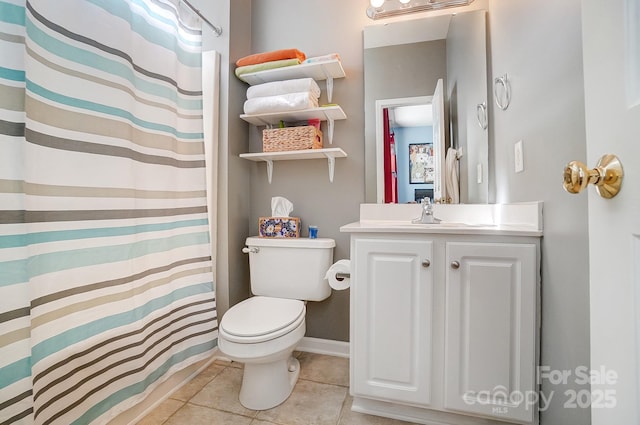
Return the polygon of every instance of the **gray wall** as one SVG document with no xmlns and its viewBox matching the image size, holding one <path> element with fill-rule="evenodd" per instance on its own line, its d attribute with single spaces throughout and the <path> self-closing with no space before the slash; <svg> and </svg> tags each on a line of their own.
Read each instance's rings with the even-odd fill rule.
<svg viewBox="0 0 640 425">
<path fill-rule="evenodd" d="M 542 241 L 542 335 L 541 364 L 556 370 L 574 371 L 577 366 L 589 366 L 589 307 L 587 197 L 567 194 L 562 187 L 562 172 L 565 164 L 573 159 L 586 160 L 580 0 L 567 0 L 542 3 L 536 0 L 491 0 L 489 13 L 492 72 L 494 77 L 507 73 L 512 86 L 512 103 L 505 112 L 492 105 L 490 126 L 493 151 L 490 157 L 495 175 L 495 202 L 544 201 L 544 237 Z M 542 391 L 547 396 L 553 395 L 552 407 L 541 413 L 542 425 L 582 425 L 591 423 L 588 409 L 567 409 L 562 406 L 568 399 L 564 392 L 581 389 L 571 377 L 565 385 L 551 385 L 548 380 L 542 380 Z M 524 173 L 514 173 L 514 142 L 524 140 Z"/>
<path fill-rule="evenodd" d="M 462 149 L 463 154 L 459 161 L 460 203 L 488 203 L 488 130 L 478 126 L 477 104 L 487 103 L 487 39 L 478 35 L 487 33 L 487 19 L 484 10 L 457 14 L 452 18 L 446 41 L 447 72 L 446 95 L 449 105 L 450 145 L 457 149 Z M 481 182 L 478 184 L 478 167 L 482 172 Z"/>
<path fill-rule="evenodd" d="M 336 159 L 334 183 L 329 183 L 327 160 L 283 161 L 274 163 L 273 183 L 268 184 L 264 163 L 250 165 L 251 185 L 243 188 L 250 193 L 249 225 L 250 233 L 256 234 L 258 217 L 271 214 L 270 201 L 273 196 L 284 196 L 294 204 L 293 215 L 301 218 L 303 227 L 302 235 L 307 236 L 306 225 L 318 224 L 320 236 L 334 238 L 337 244 L 333 255 L 336 261 L 350 256 L 348 235 L 339 233 L 339 226 L 358 220 L 359 206 L 364 200 L 363 92 L 362 29 L 366 19 L 364 1 L 342 1 L 254 0 L 252 4 L 252 52 L 260 52 L 286 48 L 297 48 L 310 57 L 335 52 L 340 54 L 347 78 L 334 80 L 333 102 L 339 104 L 348 116 L 346 120 L 336 121 L 333 146 L 342 148 L 348 155 L 347 159 Z M 307 303 L 307 336 L 345 341 L 349 340 L 349 291 L 336 291 L 325 301 Z M 261 151 L 261 132 L 251 126 L 250 131 L 251 152 Z M 320 103 L 327 103 L 324 82 L 319 82 L 322 92 Z"/>
<path fill-rule="evenodd" d="M 247 86 L 234 76 L 235 59 L 252 53 L 251 46 L 251 0 L 223 0 L 214 3 L 206 0 L 193 0 L 193 5 L 197 8 L 215 24 L 223 29 L 222 36 L 216 37 L 211 30 L 203 25 L 204 49 L 218 51 L 221 60 L 220 81 L 220 123 L 218 131 L 219 142 L 218 175 L 218 209 L 216 214 L 218 235 L 215 265 L 216 272 L 215 283 L 218 312 L 220 318 L 230 306 L 249 296 L 248 271 L 246 256 L 241 253 L 244 239 L 249 235 L 249 211 L 250 197 L 246 195 L 250 182 L 250 165 L 237 156 L 249 150 L 249 133 L 247 124 L 237 118 L 242 111 Z"/>
<path fill-rule="evenodd" d="M 270 214 L 271 196 L 285 196 L 295 204 L 294 214 L 301 217 L 305 224 L 318 224 L 321 236 L 336 238 L 335 260 L 349 257 L 348 236 L 338 233 L 340 225 L 357 220 L 359 204 L 365 200 L 364 131 L 364 97 L 362 28 L 373 23 L 363 14 L 368 1 L 224 0 L 222 7 L 228 8 L 231 40 L 223 57 L 222 121 L 221 132 L 220 197 L 226 199 L 220 206 L 218 225 L 220 232 L 217 285 L 219 305 L 234 304 L 248 293 L 248 272 L 245 258 L 239 253 L 245 236 L 256 233 L 257 217 Z M 589 365 L 589 331 L 587 203 L 586 196 L 569 196 L 561 187 L 562 168 L 569 160 L 585 158 L 581 44 L 580 0 L 541 3 L 533 0 L 490 0 L 489 27 L 491 48 L 490 69 L 495 77 L 508 72 L 513 88 L 512 104 L 507 111 L 496 110 L 490 97 L 490 174 L 492 202 L 544 201 L 545 234 L 543 240 L 542 364 L 556 370 L 573 370 L 580 365 Z M 246 54 L 295 46 L 311 56 L 333 52 L 341 54 L 347 78 L 335 81 L 334 101 L 342 106 L 349 118 L 336 123 L 334 145 L 344 149 L 350 157 L 337 160 L 335 182 L 329 184 L 325 160 L 276 162 L 272 185 L 267 184 L 264 164 L 254 164 L 237 158 L 238 153 L 259 150 L 260 133 L 239 119 L 246 88 L 229 74 L 236 59 Z M 348 341 L 348 291 L 336 292 L 324 303 L 309 303 L 307 336 Z M 553 386 L 543 380 L 543 392 L 548 396 L 553 392 L 553 404 L 541 417 L 542 425 L 586 425 L 590 423 L 588 410 L 563 409 L 566 389 L 577 389 L 573 381 L 564 386 Z M 513 170 L 513 143 L 524 140 L 525 171 L 516 175 Z"/>
</svg>

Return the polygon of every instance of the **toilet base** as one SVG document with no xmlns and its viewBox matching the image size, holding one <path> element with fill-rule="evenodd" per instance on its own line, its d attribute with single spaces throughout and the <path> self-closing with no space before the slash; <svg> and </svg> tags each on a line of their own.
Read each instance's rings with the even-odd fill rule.
<svg viewBox="0 0 640 425">
<path fill-rule="evenodd" d="M 285 401 L 291 393 L 297 381 L 300 371 L 300 364 L 298 360 L 292 356 L 288 356 L 271 363 L 245 363 L 244 367 L 243 380 L 239 396 L 240 403 L 245 407 L 252 410 L 266 410 L 274 407 Z"/>
<path fill-rule="evenodd" d="M 299 375 L 300 367 L 299 361 L 292 356 L 295 348 L 304 336 L 306 328 L 306 323 L 304 318 L 293 330 L 276 338 L 254 343 L 242 342 L 244 338 L 235 338 L 224 331 L 224 326 L 219 329 L 218 344 L 220 351 L 233 361 L 244 363 L 243 377 L 239 397 L 240 403 L 248 409 L 257 410 L 266 410 L 274 407 L 285 401 L 290 395 Z"/>
</svg>

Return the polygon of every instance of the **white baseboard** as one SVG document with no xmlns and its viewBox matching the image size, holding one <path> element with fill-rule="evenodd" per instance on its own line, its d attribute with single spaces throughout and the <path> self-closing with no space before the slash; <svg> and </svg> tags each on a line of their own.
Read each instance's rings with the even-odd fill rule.
<svg viewBox="0 0 640 425">
<path fill-rule="evenodd" d="M 349 358 L 350 356 L 350 351 L 349 342 L 322 339 L 310 337 L 303 337 L 303 338 L 296 348 L 299 351 L 321 354 L 330 355 L 338 357 Z"/>
</svg>

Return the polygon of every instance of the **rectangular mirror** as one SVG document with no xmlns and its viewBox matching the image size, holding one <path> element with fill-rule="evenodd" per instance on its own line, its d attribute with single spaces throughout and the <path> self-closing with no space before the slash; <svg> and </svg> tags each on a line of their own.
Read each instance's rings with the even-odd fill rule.
<svg viewBox="0 0 640 425">
<path fill-rule="evenodd" d="M 476 10 L 455 14 L 443 15 L 364 27 L 365 102 L 365 185 L 367 202 L 415 202 L 416 193 L 429 193 L 432 189 L 434 199 L 441 199 L 441 194 L 446 194 L 444 174 L 453 167 L 457 171 L 459 201 L 463 203 L 488 203 L 488 151 L 487 106 L 486 11 Z M 439 144 L 434 159 L 438 169 L 432 186 L 412 187 L 408 179 L 398 178 L 396 183 L 389 183 L 385 178 L 385 152 L 389 151 L 388 140 L 385 145 L 385 124 L 393 134 L 406 132 L 395 120 L 388 122 L 389 115 L 395 117 L 393 108 L 416 104 L 415 98 L 432 96 L 440 79 L 444 82 L 444 114 L 441 118 L 444 132 L 444 143 Z M 459 161 L 450 163 L 450 168 L 445 167 L 445 155 L 449 146 L 460 152 Z M 397 183 L 396 198 L 388 198 L 389 186 Z M 393 106 L 385 113 L 377 105 L 386 103 Z M 407 98 L 407 105 L 398 102 Z M 441 182 L 441 187 L 435 186 L 437 181 Z M 387 165 L 387 177 L 390 171 Z"/>
</svg>

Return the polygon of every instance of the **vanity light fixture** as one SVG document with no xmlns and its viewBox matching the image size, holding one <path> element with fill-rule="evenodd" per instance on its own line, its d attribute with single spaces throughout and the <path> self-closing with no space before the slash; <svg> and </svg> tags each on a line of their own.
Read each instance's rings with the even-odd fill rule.
<svg viewBox="0 0 640 425">
<path fill-rule="evenodd" d="M 374 20 L 409 13 L 427 11 L 452 7 L 467 6 L 475 0 L 370 0 L 370 5 L 367 9 L 366 13 L 369 18 Z"/>
</svg>

